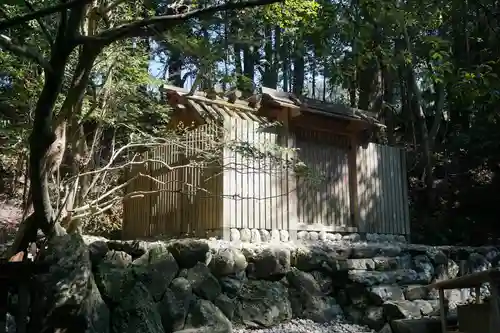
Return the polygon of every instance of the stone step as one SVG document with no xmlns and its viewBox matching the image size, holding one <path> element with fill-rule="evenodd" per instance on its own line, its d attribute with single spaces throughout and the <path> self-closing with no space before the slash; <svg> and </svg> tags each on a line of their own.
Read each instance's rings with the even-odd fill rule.
<svg viewBox="0 0 500 333">
<path fill-rule="evenodd" d="M 355 259 L 337 260 L 337 270 L 355 270 L 378 271 L 391 271 L 401 269 L 408 269 L 412 268 L 412 259 L 410 256 L 394 257 L 383 257 L 381 256 L 368 259 Z"/>
<path fill-rule="evenodd" d="M 393 320 L 382 328 L 378 333 L 442 333 L 440 319 L 437 317 L 428 317 L 430 318 L 408 319 L 403 319 Z M 448 320 L 448 325 L 452 326 L 456 325 L 456 320 L 452 320 Z"/>
<path fill-rule="evenodd" d="M 412 269 L 397 269 L 399 270 L 383 271 L 350 270 L 347 274 L 347 280 L 351 282 L 367 286 L 382 285 L 414 285 L 416 284 L 425 285 L 429 284 L 433 276 L 425 272 L 418 272 Z"/>
</svg>

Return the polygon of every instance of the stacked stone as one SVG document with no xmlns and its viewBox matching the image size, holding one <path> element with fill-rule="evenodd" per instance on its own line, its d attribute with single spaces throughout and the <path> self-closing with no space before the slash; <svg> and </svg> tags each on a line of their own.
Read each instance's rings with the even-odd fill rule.
<svg viewBox="0 0 500 333">
<path fill-rule="evenodd" d="M 433 317 L 439 313 L 437 295 L 422 286 L 434 281 L 497 266 L 500 260 L 499 251 L 494 248 L 431 247 L 398 243 L 338 243 L 327 241 L 293 243 L 287 242 L 252 243 L 244 242 L 225 243 L 220 241 L 187 239 L 159 242 L 94 240 L 86 243 L 77 234 L 53 239 L 43 258 L 55 266 L 49 274 L 40 277 L 40 283 L 48 287 L 37 301 L 48 320 L 44 321 L 52 329 L 66 327 L 69 322 L 88 327 L 87 332 L 148 332 L 231 332 L 234 325 L 250 328 L 273 327 L 296 318 L 322 323 L 344 319 L 377 330 L 400 333 L 416 319 Z M 459 292 L 448 293 L 451 308 L 473 297 Z M 67 313 L 68 308 L 79 310 Z"/>
<path fill-rule="evenodd" d="M 288 231 L 275 229 L 270 230 L 264 229 L 253 229 L 245 228 L 241 229 L 233 228 L 230 231 L 230 242 L 264 243 L 269 242 L 286 242 L 290 240 L 290 236 Z M 342 234 L 323 231 L 299 231 L 297 234 L 297 240 L 305 242 L 313 241 L 352 242 L 359 242 L 362 238 L 360 234 L 356 233 L 346 233 Z M 371 233 L 367 233 L 364 237 L 367 242 L 376 242 L 405 243 L 406 239 L 404 235 L 383 234 Z"/>
</svg>

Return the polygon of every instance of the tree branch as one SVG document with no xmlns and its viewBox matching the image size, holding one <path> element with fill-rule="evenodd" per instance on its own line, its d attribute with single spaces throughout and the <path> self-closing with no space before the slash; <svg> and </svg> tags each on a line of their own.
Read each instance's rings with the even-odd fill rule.
<svg viewBox="0 0 500 333">
<path fill-rule="evenodd" d="M 246 0 L 248 1 L 234 2 L 230 2 L 220 5 L 211 6 L 193 10 L 184 13 L 173 15 L 165 15 L 148 18 L 143 20 L 135 21 L 110 29 L 104 31 L 93 37 L 82 37 L 86 41 L 100 39 L 110 43 L 122 38 L 143 36 L 146 29 L 152 26 L 162 24 L 177 24 L 192 18 L 198 18 L 216 13 L 221 11 L 232 10 L 236 10 L 282 2 L 285 0 Z M 152 35 L 153 31 L 145 33 Z"/>
<path fill-rule="evenodd" d="M 42 57 L 37 51 L 24 47 L 17 45 L 13 43 L 11 38 L 5 35 L 0 34 L 0 47 L 18 56 L 27 58 L 34 61 L 42 67 L 47 72 L 51 72 L 52 68 L 49 62 Z"/>
<path fill-rule="evenodd" d="M 53 6 L 35 11 L 30 13 L 14 17 L 13 18 L 0 21 L 0 31 L 20 24 L 46 16 L 72 8 L 76 6 L 84 4 L 89 2 L 92 0 L 73 0 Z"/>
<path fill-rule="evenodd" d="M 43 21 L 42 22 L 41 17 L 40 17 L 35 18 L 35 19 L 39 25 L 49 44 L 51 47 L 53 44 L 53 40 L 51 35 Z M 36 12 L 36 11 L 32 5 L 28 0 L 24 0 L 24 2 L 26 6 L 32 12 Z"/>
</svg>

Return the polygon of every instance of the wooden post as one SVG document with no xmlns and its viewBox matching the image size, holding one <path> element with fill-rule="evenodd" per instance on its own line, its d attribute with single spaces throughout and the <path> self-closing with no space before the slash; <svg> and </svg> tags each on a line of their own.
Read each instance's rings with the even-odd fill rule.
<svg viewBox="0 0 500 333">
<path fill-rule="evenodd" d="M 297 212 L 297 190 L 296 192 L 297 183 L 295 174 L 290 170 L 286 170 L 287 215 L 288 229 L 290 240 L 297 240 L 297 227 L 298 223 Z M 287 148 L 296 148 L 296 143 L 294 134 L 290 130 L 290 123 L 292 115 L 293 110 L 287 108 L 282 114 L 281 120 L 283 124 L 283 132 L 282 130 L 283 139 L 282 144 Z M 287 158 L 291 157 L 288 154 Z"/>
<path fill-rule="evenodd" d="M 491 281 L 490 283 L 491 295 L 491 302 L 490 300 L 491 305 L 490 332 L 490 333 L 497 332 L 499 331 L 500 327 L 500 297 L 498 289 L 499 287 L 497 281 Z"/>
<path fill-rule="evenodd" d="M 359 204 L 358 191 L 358 187 L 357 160 L 357 154 L 358 142 L 355 136 L 353 134 L 350 138 L 349 147 L 348 158 L 349 180 L 350 211 L 351 215 L 351 220 L 352 226 L 358 228 L 358 231 L 365 231 L 360 225 L 360 217 Z"/>
<path fill-rule="evenodd" d="M 7 317 L 7 312 L 8 296 L 7 281 L 3 280 L 4 281 L 0 280 L 0 333 L 6 333 Z"/>
<path fill-rule="evenodd" d="M 475 287 L 475 298 L 476 304 L 480 304 L 481 303 L 480 294 L 480 286 L 476 286 L 478 287 Z"/>
<path fill-rule="evenodd" d="M 441 288 L 439 288 L 439 292 L 440 310 L 440 318 L 442 330 L 442 333 L 447 333 L 447 324 L 446 311 L 445 304 L 444 299 L 445 301 L 444 290 Z"/>
</svg>

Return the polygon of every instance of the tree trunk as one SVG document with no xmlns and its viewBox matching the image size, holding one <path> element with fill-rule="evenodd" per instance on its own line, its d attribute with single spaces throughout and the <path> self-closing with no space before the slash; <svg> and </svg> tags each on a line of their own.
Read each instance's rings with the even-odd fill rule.
<svg viewBox="0 0 500 333">
<path fill-rule="evenodd" d="M 305 69 L 305 62 L 304 58 L 305 54 L 305 49 L 304 42 L 302 38 L 298 37 L 295 41 L 294 49 L 293 70 L 293 92 L 297 97 L 303 94 L 304 87 Z"/>
<path fill-rule="evenodd" d="M 283 42 L 280 49 L 280 57 L 282 62 L 283 84 L 283 90 L 286 92 L 290 91 L 289 90 L 289 83 L 290 79 L 289 74 L 290 61 L 289 56 L 289 49 L 290 45 L 288 36 L 283 36 Z"/>
</svg>

